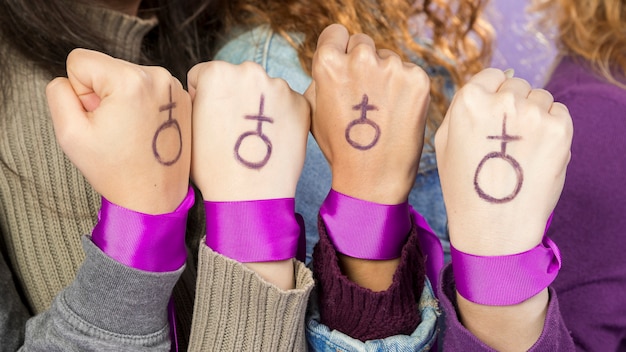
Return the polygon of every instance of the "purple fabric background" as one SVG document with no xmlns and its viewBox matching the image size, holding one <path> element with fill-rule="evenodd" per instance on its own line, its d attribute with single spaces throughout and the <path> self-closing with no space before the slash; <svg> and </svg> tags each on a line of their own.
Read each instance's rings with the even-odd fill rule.
<svg viewBox="0 0 626 352">
<path fill-rule="evenodd" d="M 492 0 L 486 8 L 486 18 L 495 28 L 496 40 L 492 62 L 492 66 L 502 69 L 513 68 L 516 76 L 527 80 L 535 88 L 543 87 L 551 70 L 552 64 L 556 55 L 556 51 L 550 34 L 546 35 L 539 30 L 537 22 L 538 15 L 526 10 L 532 1 Z"/>
</svg>

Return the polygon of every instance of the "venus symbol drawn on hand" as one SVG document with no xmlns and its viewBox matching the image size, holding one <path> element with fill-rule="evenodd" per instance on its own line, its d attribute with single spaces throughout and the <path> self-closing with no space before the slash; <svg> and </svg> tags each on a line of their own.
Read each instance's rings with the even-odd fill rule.
<svg viewBox="0 0 626 352">
<path fill-rule="evenodd" d="M 366 119 L 367 111 L 374 110 L 378 109 L 373 105 L 368 105 L 368 96 L 364 93 L 361 103 L 353 106 L 353 110 L 361 110 L 361 115 L 359 119 L 356 119 L 350 122 L 346 129 L 345 133 L 345 137 L 347 141 L 350 145 L 356 149 L 363 150 L 367 150 L 371 148 L 376 145 L 380 136 L 380 128 L 374 121 Z M 351 134 L 351 129 L 358 125 L 367 125 L 371 126 L 374 130 L 375 134 L 373 140 L 368 144 L 362 144 L 352 139 Z"/>
<path fill-rule="evenodd" d="M 505 113 L 503 120 L 502 127 L 502 134 L 498 136 L 488 136 L 487 139 L 492 139 L 501 140 L 501 151 L 487 154 L 480 162 L 476 170 L 474 177 L 474 182 L 475 190 L 482 199 L 492 203 L 505 203 L 514 199 L 520 191 L 523 181 L 523 172 L 519 163 L 512 157 L 506 154 L 506 147 L 507 143 L 520 140 L 522 136 L 511 136 L 506 133 L 506 121 L 507 117 Z M 493 196 L 486 193 L 481 187 L 478 181 L 479 175 L 485 163 L 492 159 L 501 159 L 509 163 L 516 173 L 516 185 L 513 191 L 509 195 L 499 198 Z"/>
<path fill-rule="evenodd" d="M 152 147 L 154 155 L 157 161 L 163 165 L 168 166 L 172 165 L 178 161 L 182 153 L 182 135 L 181 130 L 179 124 L 177 120 L 172 118 L 172 110 L 176 107 L 176 103 L 172 101 L 172 88 L 170 84 L 169 91 L 169 103 L 160 107 L 158 112 L 169 111 L 168 120 L 161 125 L 157 130 L 153 138 Z M 169 160 L 163 158 L 158 149 L 157 143 L 160 134 L 170 128 L 175 129 L 178 134 L 178 139 L 179 143 L 178 150 L 175 156 Z"/>
<path fill-rule="evenodd" d="M 270 118 L 263 115 L 264 111 L 264 95 L 261 95 L 260 99 L 259 112 L 257 115 L 246 115 L 244 119 L 254 120 L 258 120 L 256 131 L 249 131 L 241 135 L 238 139 L 235 145 L 235 156 L 238 161 L 249 168 L 256 169 L 262 168 L 268 161 L 272 152 L 272 144 L 267 135 L 263 134 L 262 127 L 262 123 L 265 122 L 273 123 L 273 119 Z M 267 148 L 266 153 L 263 159 L 257 162 L 248 161 L 241 156 L 239 152 L 242 143 L 244 139 L 251 136 L 258 136 L 265 144 Z"/>
</svg>

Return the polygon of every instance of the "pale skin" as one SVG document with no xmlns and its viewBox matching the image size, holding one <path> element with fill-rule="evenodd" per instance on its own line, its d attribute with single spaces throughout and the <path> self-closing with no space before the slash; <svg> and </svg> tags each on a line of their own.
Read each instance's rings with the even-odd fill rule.
<svg viewBox="0 0 626 352">
<path fill-rule="evenodd" d="M 444 194 L 450 218 L 453 245 L 464 252 L 482 255 L 502 255 L 522 252 L 537 245 L 541 239 L 547 218 L 555 204 L 563 184 L 571 140 L 571 120 L 564 106 L 554 102 L 550 94 L 542 90 L 532 90 L 523 80 L 506 78 L 501 71 L 487 70 L 473 79 L 468 86 L 455 100 L 437 138 L 438 162 L 443 173 L 442 182 L 448 189 Z M 548 290 L 544 289 L 536 295 L 517 305 L 498 307 L 475 304 L 458 295 L 458 305 L 461 321 L 476 337 L 497 350 L 527 350 L 536 342 L 542 332 L 548 301 Z M 505 112 L 513 117 L 508 130 L 522 135 L 528 143 L 509 147 L 507 153 L 513 155 L 524 167 L 525 175 L 524 188 L 510 203 L 500 209 L 478 197 L 472 183 L 474 172 L 481 158 L 500 145 L 485 137 L 498 134 L 502 127 L 502 115 L 494 112 Z M 342 133 L 332 133 L 354 116 L 350 104 L 329 104 L 330 107 L 344 106 L 343 114 L 334 110 L 329 116 L 345 116 L 343 123 L 324 119 L 317 109 L 320 97 L 314 98 L 314 85 L 306 92 L 313 109 L 313 132 L 332 167 L 358 161 L 354 156 L 336 163 L 342 155 Z M 363 287 L 379 292 L 389 288 L 399 260 L 373 261 L 339 255 L 342 271 L 349 279 Z M 333 169 L 333 188 L 342 192 L 359 198 L 386 204 L 396 204 L 406 199 L 410 185 L 402 192 L 381 188 L 382 192 L 378 193 L 376 184 L 360 189 L 359 186 L 375 178 L 363 174 L 341 179 L 340 168 Z M 510 189 L 510 179 L 516 174 L 503 174 L 503 170 L 485 167 L 485 172 L 501 182 L 489 182 L 496 185 L 488 190 L 496 194 Z M 330 66 L 341 67 L 335 53 L 331 50 L 321 49 L 316 55 Z M 488 121 L 477 120 L 475 128 L 460 124 L 474 121 L 463 117 L 469 116 L 494 116 Z M 419 158 L 418 154 L 394 164 L 411 166 Z M 344 42 L 338 41 L 337 52 L 351 48 Z M 344 169 L 360 172 L 363 165 L 354 164 Z M 421 136 L 404 136 L 408 140 L 421 141 Z M 347 39 L 347 33 L 334 32 L 327 31 Z M 346 94 L 328 94 L 329 100 Z M 317 77 L 314 65 L 315 84 L 323 81 Z M 468 107 L 464 102 L 477 103 Z M 382 126 L 383 135 L 389 129 Z M 388 170 L 390 166 L 373 172 Z M 517 123 L 523 117 L 524 125 Z M 394 184 L 403 184 L 400 178 Z M 376 119 L 377 124 L 384 120 Z M 540 180 L 547 177 L 548 182 Z M 361 76 L 370 77 L 369 73 Z M 358 38 L 367 41 L 365 37 Z"/>
<path fill-rule="evenodd" d="M 350 35 L 344 27 L 332 24 L 322 32 L 318 41 L 318 48 L 313 59 L 313 76 L 314 82 L 305 94 L 312 107 L 312 132 L 330 165 L 332 172 L 332 186 L 336 191 L 357 198 L 382 204 L 398 204 L 406 201 L 416 175 L 423 142 L 426 109 L 429 101 L 429 80 L 425 72 L 411 63 L 402 62 L 398 55 L 388 50 L 377 50 L 372 39 L 364 34 Z M 399 263 L 399 258 L 388 260 L 366 260 L 339 254 L 342 271 L 351 281 L 374 291 L 384 291 L 391 285 L 393 276 Z M 346 127 L 353 121 L 362 117 L 363 113 L 380 128 L 380 135 L 375 144 L 366 150 L 357 149 L 346 138 Z M 367 145 L 372 142 L 372 128 L 367 126 L 359 131 L 356 127 L 351 129 L 349 138 L 360 145 Z M 366 93 L 368 108 L 357 111 L 354 106 L 363 102 Z"/>
<path fill-rule="evenodd" d="M 528 83 L 520 79 L 507 77 L 503 72 L 495 69 L 487 69 L 474 76 L 456 95 L 446 116 L 436 135 L 435 143 L 442 188 L 449 219 L 449 232 L 452 245 L 462 252 L 485 256 L 505 255 L 523 252 L 537 246 L 542 239 L 546 222 L 558 199 L 563 186 L 566 167 L 569 161 L 572 132 L 572 123 L 567 109 L 561 104 L 554 102 L 552 96 L 545 90 L 531 88 Z M 487 306 L 470 302 L 457 293 L 457 302 L 460 318 L 465 327 L 486 344 L 499 351 L 524 351 L 532 347 L 542 333 L 549 298 L 548 291 L 544 290 L 515 306 Z M 500 147 L 499 142 L 485 137 L 501 132 L 504 113 L 507 117 L 507 134 L 520 136 L 519 141 L 507 144 L 507 153 L 518 161 L 524 172 L 524 180 L 518 195 L 506 203 L 489 202 L 477 194 L 473 183 L 475 170 L 484 156 Z M 486 165 L 483 171 L 493 194 L 509 194 L 518 179 L 509 163 Z"/>
<path fill-rule="evenodd" d="M 69 54 L 67 61 L 68 78 L 57 78 L 49 83 L 46 91 L 55 132 L 59 145 L 98 193 L 113 203 L 128 209 L 149 214 L 164 214 L 175 210 L 187 194 L 191 153 L 191 104 L 189 96 L 179 81 L 163 68 L 140 66 L 93 51 L 77 49 Z M 175 164 L 165 166 L 158 162 L 151 147 L 155 132 L 163 122 L 167 121 L 170 111 L 158 111 L 171 100 L 177 104 L 171 111 L 171 118 L 177 120 L 181 134 L 164 133 L 158 141 L 159 152 L 165 155 L 175 155 L 181 150 L 180 156 Z"/>
<path fill-rule="evenodd" d="M 191 177 L 202 193 L 204 199 L 208 201 L 241 201 L 286 198 L 294 198 L 298 178 L 303 167 L 309 123 L 309 106 L 304 98 L 291 90 L 284 80 L 269 78 L 261 66 L 251 63 L 233 65 L 223 62 L 209 62 L 196 65 L 188 74 L 189 89 L 193 100 L 193 115 L 194 121 Z M 257 121 L 244 118 L 259 113 L 261 95 L 263 95 L 263 115 L 273 119 L 272 123 L 263 123 L 262 132 L 272 143 L 271 155 L 266 164 L 259 168 L 251 168 L 241 163 L 236 157 L 234 148 L 238 139 L 243 133 L 257 129 Z M 267 281 L 284 290 L 295 288 L 293 260 L 280 261 L 243 263 Z M 257 137 L 253 137 L 236 152 L 245 160 L 260 160 L 268 153 L 265 143 Z"/>
</svg>

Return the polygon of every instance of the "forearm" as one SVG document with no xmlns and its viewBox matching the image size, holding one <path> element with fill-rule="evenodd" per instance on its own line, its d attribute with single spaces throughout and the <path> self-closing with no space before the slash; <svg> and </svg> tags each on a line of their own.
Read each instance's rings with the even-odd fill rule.
<svg viewBox="0 0 626 352">
<path fill-rule="evenodd" d="M 273 284 L 280 289 L 286 291 L 295 288 L 294 266 L 292 258 L 288 260 L 265 262 L 254 262 L 244 263 L 245 266 L 254 271 L 265 280 Z"/>
<path fill-rule="evenodd" d="M 338 253 L 337 255 L 342 273 L 351 281 L 364 288 L 370 289 L 375 292 L 379 292 L 387 290 L 393 282 L 393 277 L 400 263 L 400 258 L 385 260 L 370 260 L 351 257 Z"/>
<path fill-rule="evenodd" d="M 453 351 L 461 350 L 482 351 L 494 351 L 497 347 L 505 350 L 522 346 L 515 341 L 526 344 L 525 350 L 534 351 L 574 351 L 575 347 L 561 316 L 558 300 L 555 291 L 549 288 L 543 298 L 543 292 L 537 296 L 537 301 L 523 302 L 528 304 L 505 309 L 501 312 L 496 311 L 497 317 L 487 317 L 483 326 L 477 326 L 483 315 L 488 315 L 489 311 L 474 307 L 469 310 L 465 309 L 462 313 L 458 304 L 452 265 L 447 265 L 442 274 L 442 280 L 438 289 L 441 307 L 444 313 L 446 330 L 443 336 L 443 349 Z M 513 336 L 509 341 L 498 340 L 496 334 L 515 335 L 514 326 L 524 330 L 524 326 L 532 327 L 538 325 L 542 325 L 538 335 L 533 330 L 530 334 L 521 330 L 517 331 L 518 336 Z M 471 320 L 469 328 L 461 318 L 460 314 L 465 314 L 464 319 Z M 494 343 L 501 343 L 505 341 L 506 345 L 490 345 Z M 496 326 L 498 321 L 507 326 Z M 533 319 L 534 316 L 535 321 L 521 321 L 525 319 Z M 494 328 L 486 334 L 488 327 Z M 520 316 L 510 316 L 519 312 Z M 544 305 L 538 308 L 532 305 Z M 538 316 L 544 316 L 543 320 Z M 502 321 L 509 319 L 506 323 Z"/>
<path fill-rule="evenodd" d="M 463 298 L 460 294 L 456 294 L 458 312 L 460 321 L 473 335 L 492 348 L 499 351 L 527 351 L 534 345 L 539 338 L 543 330 L 549 300 L 548 289 L 546 288 L 536 295 L 519 304 L 507 306 L 490 306 L 477 304 Z"/>
<path fill-rule="evenodd" d="M 349 271 L 345 272 L 340 259 L 341 255 L 337 252 L 325 231 L 322 220 L 320 222 L 320 239 L 313 254 L 313 266 L 316 279 L 321 319 L 321 323 L 332 329 L 336 329 L 349 336 L 362 341 L 378 339 L 396 335 L 410 335 L 421 321 L 420 314 L 417 308 L 417 303 L 424 288 L 424 258 L 419 248 L 415 226 L 402 250 L 400 258 L 377 263 L 371 261 L 352 258 L 348 259 Z M 374 269 L 381 277 L 376 277 L 369 269 Z M 363 306 L 370 307 L 364 311 Z"/>
<path fill-rule="evenodd" d="M 240 263 L 218 254 L 202 243 L 199 254 L 198 275 L 191 338 L 189 350 L 198 350 L 215 351 L 226 350 L 249 351 L 269 350 L 276 351 L 296 351 L 305 350 L 304 317 L 309 295 L 314 283 L 311 273 L 301 262 L 290 260 L 295 287 L 291 290 L 282 290 L 264 280 L 255 272 Z"/>
</svg>

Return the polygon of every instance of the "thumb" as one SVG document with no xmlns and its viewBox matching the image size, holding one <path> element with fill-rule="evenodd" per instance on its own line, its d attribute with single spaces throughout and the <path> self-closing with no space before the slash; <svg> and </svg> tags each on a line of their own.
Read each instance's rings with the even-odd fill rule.
<svg viewBox="0 0 626 352">
<path fill-rule="evenodd" d="M 50 82 L 46 88 L 46 93 L 56 137 L 63 150 L 70 146 L 67 144 L 83 133 L 74 134 L 73 131 L 85 131 L 88 124 L 88 117 L 82 102 L 76 94 L 72 86 L 67 78 L 59 77 Z"/>
<path fill-rule="evenodd" d="M 101 100 L 106 99 L 115 90 L 116 82 L 124 82 L 123 78 L 129 76 L 130 73 L 134 73 L 138 70 L 131 64 L 122 60 L 116 59 L 100 52 L 84 49 L 75 49 L 67 56 L 67 68 L 68 78 L 76 95 L 83 105 L 85 110 L 90 112 L 95 110 L 100 104 Z"/>
</svg>

